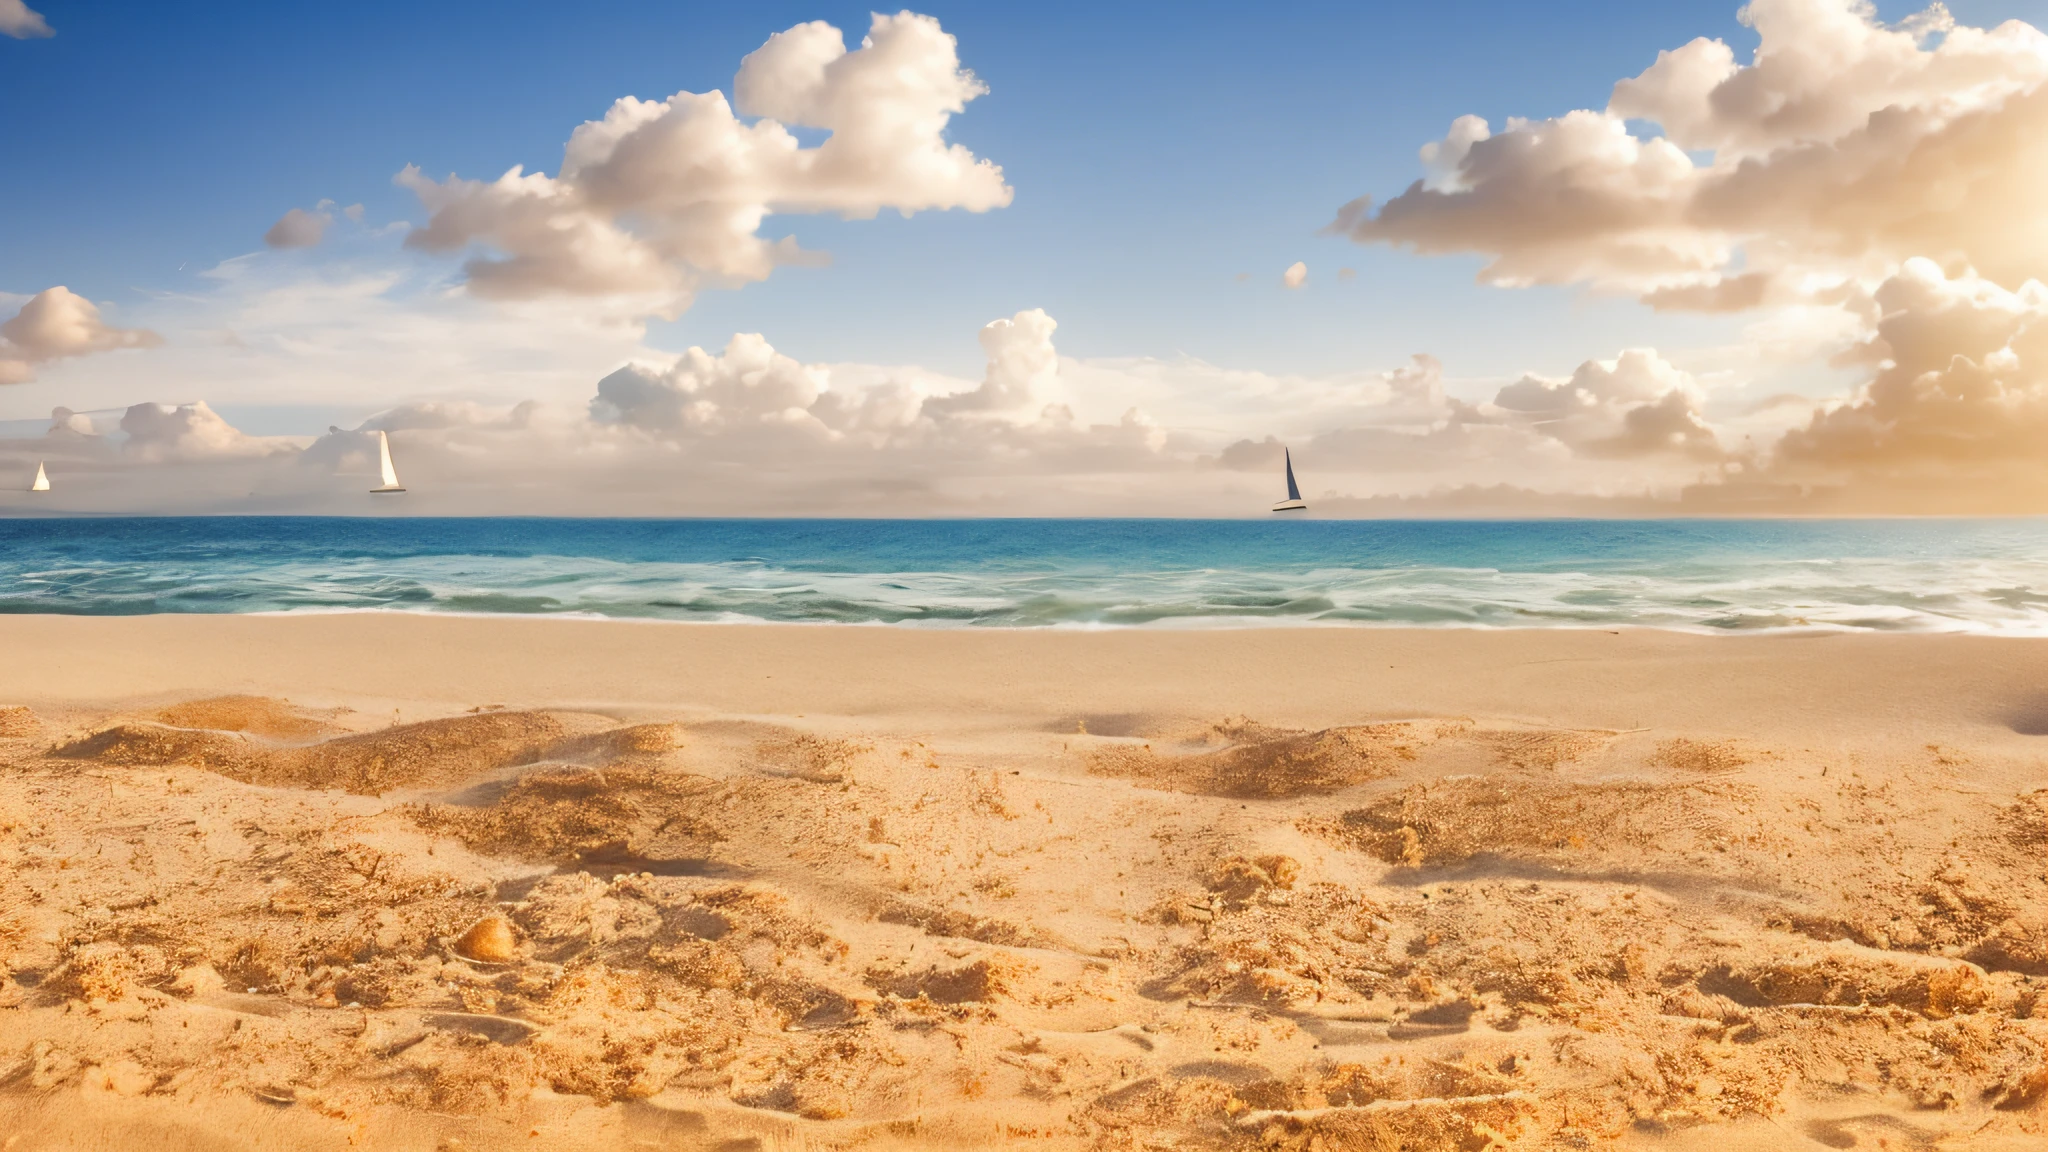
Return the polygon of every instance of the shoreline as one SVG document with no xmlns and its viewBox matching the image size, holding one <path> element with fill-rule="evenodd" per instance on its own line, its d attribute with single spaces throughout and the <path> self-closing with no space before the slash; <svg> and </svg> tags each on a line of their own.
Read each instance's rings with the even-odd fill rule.
<svg viewBox="0 0 2048 1152">
<path fill-rule="evenodd" d="M 1880 629 L 1833 623 L 1807 623 L 1785 627 L 1688 627 L 1650 623 L 1471 623 L 1464 621 L 1420 623 L 1303 617 L 1167 617 L 1143 623 L 1103 623 L 1099 621 L 1058 621 L 1054 623 L 980 623 L 942 619 L 927 621 L 872 619 L 682 619 L 649 615 L 606 615 L 583 610 L 554 613 L 492 613 L 454 609 L 408 609 L 401 607 L 317 607 L 310 609 L 265 609 L 243 613 L 3 613 L 28 617 L 312 617 L 316 615 L 400 615 L 404 617 L 460 617 L 464 619 L 504 619 L 578 621 L 594 623 L 665 623 L 695 627 L 860 627 L 913 631 L 1155 631 L 1295 631 L 1301 629 L 1392 629 L 1396 631 L 1597 631 L 1649 631 L 1706 637 L 1756 635 L 1978 635 L 1996 640 L 2048 640 L 2048 620 L 2039 632 L 1985 627 L 1918 627 L 1914 629 Z"/>
<path fill-rule="evenodd" d="M 1652 632 L 1704 637 L 1744 637 L 1834 635 L 1908 636 L 1967 636 L 2006 639 L 2048 639 L 2048 622 L 2041 623 L 2039 632 L 1974 626 L 1886 629 L 1827 623 L 1735 629 L 1700 626 L 1612 623 L 1493 624 L 1453 621 L 1426 623 L 1282 616 L 1176 616 L 1132 624 L 1079 621 L 1038 624 L 992 624 L 951 620 L 772 620 L 756 617 L 709 619 L 615 615 L 580 610 L 519 613 L 386 606 L 364 607 L 335 606 L 238 612 L 10 613 L 23 616 L 216 616 L 285 617 L 328 615 L 392 615 L 502 620 L 560 620 L 635 624 L 906 629 L 915 631 L 1054 632 L 1183 631 L 1287 631 L 1322 628 L 1367 630 L 1520 632 Z"/>
</svg>

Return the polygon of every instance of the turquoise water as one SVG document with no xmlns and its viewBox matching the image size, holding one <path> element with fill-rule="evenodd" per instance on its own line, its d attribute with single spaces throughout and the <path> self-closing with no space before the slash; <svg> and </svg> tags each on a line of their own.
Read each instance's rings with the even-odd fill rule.
<svg viewBox="0 0 2048 1152">
<path fill-rule="evenodd" d="M 2048 520 L 1632 521 L 744 520 L 142 518 L 0 520 L 0 612 L 96 614 L 269 612 L 362 609 L 597 616 L 702 621 L 771 621 L 1003 627 L 1288 625 L 1641 626 L 1717 631 L 1805 628 L 2048 634 Z"/>
</svg>

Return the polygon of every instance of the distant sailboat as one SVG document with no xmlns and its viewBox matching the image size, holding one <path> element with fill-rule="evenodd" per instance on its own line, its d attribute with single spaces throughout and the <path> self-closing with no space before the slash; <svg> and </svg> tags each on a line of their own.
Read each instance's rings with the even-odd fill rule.
<svg viewBox="0 0 2048 1152">
<path fill-rule="evenodd" d="M 372 494 L 385 494 L 402 493 L 407 490 L 399 484 L 391 456 L 387 432 L 378 429 L 380 455 L 381 485 L 371 490 Z"/>
<path fill-rule="evenodd" d="M 39 461 L 36 475 L 30 489 L 31 492 L 45 492 L 50 490 L 51 486 L 45 470 L 43 462 Z"/>
<path fill-rule="evenodd" d="M 1291 451 L 1283 450 L 1285 454 L 1285 474 L 1287 494 L 1286 499 L 1273 505 L 1272 512 L 1306 510 L 1307 506 L 1300 493 L 1291 465 Z"/>
</svg>

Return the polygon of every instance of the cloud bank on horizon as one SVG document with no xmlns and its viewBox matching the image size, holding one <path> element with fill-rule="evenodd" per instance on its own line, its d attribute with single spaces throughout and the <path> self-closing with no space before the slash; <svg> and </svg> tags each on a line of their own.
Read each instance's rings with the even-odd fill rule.
<svg viewBox="0 0 2048 1152">
<path fill-rule="evenodd" d="M 1493 125 L 1466 115 L 1421 150 L 1422 176 L 1384 204 L 1362 196 L 1338 210 L 1332 230 L 1363 244 L 1482 258 L 1481 278 L 1506 290 L 1547 283 L 1633 297 L 1658 310 L 1748 313 L 1818 371 L 1856 373 L 1854 386 L 1831 400 L 1739 396 L 1731 371 L 1688 371 L 1684 350 L 1629 348 L 1475 389 L 1430 354 L 1393 368 L 1310 378 L 1151 358 L 1077 359 L 1058 353 L 1055 318 L 1029 307 L 984 326 L 979 380 L 903 366 L 798 362 L 755 333 L 674 356 L 645 346 L 646 319 L 681 314 L 705 288 L 736 288 L 819 256 L 761 232 L 771 215 L 995 210 L 1013 200 L 1001 167 L 944 138 L 948 123 L 986 90 L 930 16 L 878 14 L 859 48 L 822 21 L 780 31 L 742 61 L 732 92 L 622 100 L 571 133 L 555 175 L 513 168 L 494 181 L 399 173 L 428 216 L 395 244 L 461 264 L 453 279 L 410 279 L 401 252 L 317 262 L 340 226 L 370 234 L 359 208 L 290 208 L 263 237 L 270 250 L 217 268 L 211 298 L 159 300 L 142 310 L 150 328 L 112 327 L 90 301 L 51 287 L 0 327 L 0 383 L 26 381 L 62 359 L 68 372 L 149 374 L 153 362 L 196 384 L 240 374 L 345 389 L 371 379 L 405 390 L 361 428 L 302 438 L 246 436 L 200 401 L 55 413 L 47 430 L 0 441 L 0 465 L 50 465 L 82 508 L 341 510 L 357 505 L 375 430 L 387 431 L 423 512 L 1229 514 L 1262 508 L 1286 443 L 1317 509 L 1338 514 L 2048 511 L 2048 215 L 2033 205 L 2048 153 L 2048 36 L 2017 20 L 1986 30 L 1959 25 L 1941 4 L 1890 26 L 1859 0 L 1754 0 L 1742 13 L 1760 41 L 1748 63 L 1723 41 L 1698 38 L 1615 84 L 1607 108 Z M 1303 261 L 1282 274 L 1285 289 L 1314 293 Z"/>
</svg>

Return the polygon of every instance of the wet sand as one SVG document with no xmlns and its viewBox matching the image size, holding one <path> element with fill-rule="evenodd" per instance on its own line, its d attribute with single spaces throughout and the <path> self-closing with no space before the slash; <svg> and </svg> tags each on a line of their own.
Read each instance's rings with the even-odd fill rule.
<svg viewBox="0 0 2048 1152">
<path fill-rule="evenodd" d="M 0 619 L 0 1145 L 28 1148 L 188 1148 L 2040 1148 L 2048 1132 L 2048 845 L 2048 642 L 1969 637 L 1848 635 L 1701 637 L 1642 631 L 1312 629 L 1026 633 L 372 615 Z"/>
</svg>

